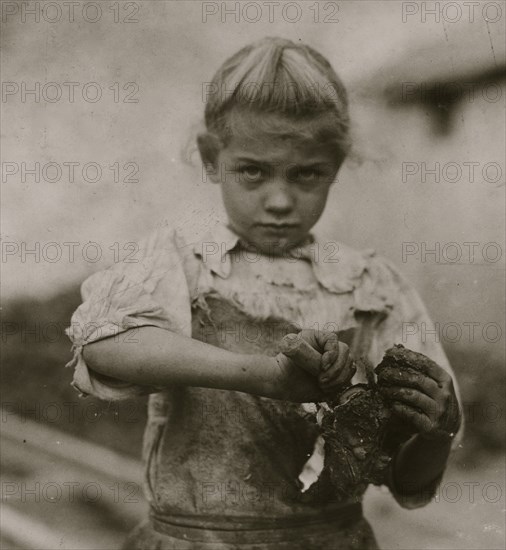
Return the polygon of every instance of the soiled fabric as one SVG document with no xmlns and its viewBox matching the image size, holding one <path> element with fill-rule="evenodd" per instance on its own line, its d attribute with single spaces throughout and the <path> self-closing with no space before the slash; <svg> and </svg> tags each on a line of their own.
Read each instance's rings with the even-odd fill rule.
<svg viewBox="0 0 506 550">
<path fill-rule="evenodd" d="M 272 540 L 275 535 L 274 531 L 257 530 L 247 532 L 243 531 L 237 532 L 242 540 L 246 539 L 250 541 L 236 543 L 223 541 L 221 537 L 215 542 L 195 540 L 198 536 L 192 536 L 193 540 L 185 540 L 186 533 L 177 538 L 155 531 L 151 521 L 145 521 L 132 532 L 123 546 L 123 550 L 271 550 L 314 550 L 318 549 L 333 550 L 378 550 L 377 542 L 369 524 L 363 517 L 342 527 L 337 521 L 335 527 L 329 521 L 325 524 L 303 525 L 298 528 L 287 528 L 282 531 L 283 540 Z M 270 542 L 266 542 L 266 532 Z"/>
<path fill-rule="evenodd" d="M 237 392 L 194 387 L 146 387 L 98 375 L 88 368 L 82 356 L 82 346 L 106 337 L 126 338 L 133 333 L 121 334 L 137 326 L 155 326 L 239 353 L 275 355 L 283 335 L 305 328 L 337 331 L 347 339 L 357 355 L 367 355 L 374 365 L 380 361 L 384 351 L 397 342 L 425 354 L 451 373 L 451 369 L 440 345 L 402 332 L 407 323 L 432 325 L 417 294 L 389 263 L 370 252 L 357 252 L 339 243 L 320 243 L 313 238 L 282 257 L 264 256 L 244 247 L 237 236 L 224 225 L 219 225 L 199 238 L 185 231 L 166 228 L 158 230 L 144 243 L 136 263 L 120 264 L 90 277 L 82 286 L 83 303 L 75 312 L 68 333 L 74 344 L 74 358 L 68 365 L 75 368 L 73 384 L 83 395 L 90 394 L 106 400 L 118 400 L 149 393 L 149 414 L 144 439 L 145 487 L 151 510 L 151 518 L 132 533 L 124 548 L 238 549 L 311 548 L 370 549 L 377 548 L 371 529 L 361 514 L 359 504 L 365 488 L 361 486 L 346 500 L 313 494 L 310 500 L 302 490 L 301 472 L 319 474 L 312 462 L 319 432 L 312 406 L 274 400 Z M 419 494 L 399 497 L 392 486 L 391 490 L 402 506 L 413 508 L 427 503 L 436 486 Z M 364 373 L 358 372 L 354 381 L 363 381 Z"/>
</svg>

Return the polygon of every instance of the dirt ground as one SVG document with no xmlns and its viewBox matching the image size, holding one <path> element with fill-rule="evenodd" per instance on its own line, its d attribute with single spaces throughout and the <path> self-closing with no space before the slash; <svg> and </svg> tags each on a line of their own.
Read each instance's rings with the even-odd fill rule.
<svg viewBox="0 0 506 550">
<path fill-rule="evenodd" d="M 409 510 L 400 507 L 385 488 L 369 487 L 364 503 L 365 514 L 372 524 L 382 550 L 487 550 L 504 549 L 506 545 L 505 532 L 506 513 L 505 498 L 505 456 L 498 456 L 470 469 L 463 469 L 459 467 L 450 467 L 444 477 L 438 493 L 433 501 L 424 508 Z"/>
<path fill-rule="evenodd" d="M 147 507 L 142 495 L 140 479 L 142 468 L 138 463 L 138 476 L 135 482 L 101 474 L 80 463 L 65 460 L 63 456 L 48 452 L 53 442 L 49 441 L 45 451 L 36 452 L 20 439 L 12 438 L 3 440 L 1 451 L 3 486 L 2 503 L 2 530 L 1 549 L 8 550 L 22 548 L 82 550 L 109 550 L 120 548 L 124 537 L 146 514 Z M 366 494 L 364 505 L 365 514 L 372 525 L 382 550 L 496 550 L 505 548 L 505 455 L 487 455 L 489 458 L 463 468 L 456 463 L 448 469 L 434 501 L 421 509 L 409 510 L 400 507 L 386 488 L 370 487 Z M 86 457 L 86 443 L 67 440 L 66 436 L 56 430 L 50 431 L 38 426 L 45 439 L 56 438 L 60 446 L 77 445 Z M 76 487 L 71 499 L 67 489 L 70 483 Z M 98 488 L 100 494 L 98 499 L 94 492 Z M 8 536 L 14 532 L 14 541 Z"/>
</svg>

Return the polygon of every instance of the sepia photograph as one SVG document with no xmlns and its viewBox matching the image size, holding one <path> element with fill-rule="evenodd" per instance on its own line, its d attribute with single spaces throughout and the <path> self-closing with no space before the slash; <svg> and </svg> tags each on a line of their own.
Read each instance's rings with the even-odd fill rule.
<svg viewBox="0 0 506 550">
<path fill-rule="evenodd" d="M 0 550 L 500 550 L 506 548 L 506 197 L 506 1 L 265 0 L 0 0 L 0 168 L 0 495 Z"/>
</svg>

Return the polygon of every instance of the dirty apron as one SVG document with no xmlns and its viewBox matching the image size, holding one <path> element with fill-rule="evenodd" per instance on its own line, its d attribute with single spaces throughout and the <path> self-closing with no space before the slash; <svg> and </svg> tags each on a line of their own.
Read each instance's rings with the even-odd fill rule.
<svg viewBox="0 0 506 550">
<path fill-rule="evenodd" d="M 350 549 L 370 550 L 378 548 L 370 526 L 362 516 L 361 501 L 366 486 L 358 486 L 356 494 L 345 502 L 317 495 L 310 501 L 305 498 L 299 476 L 313 450 L 318 431 L 314 415 L 307 412 L 301 404 L 274 400 L 239 392 L 193 387 L 175 387 L 149 397 L 149 419 L 144 442 L 144 456 L 146 463 L 146 490 L 150 506 L 150 517 L 131 533 L 122 548 L 130 550 L 233 550 L 287 550 Z M 192 338 L 239 353 L 276 355 L 281 337 L 297 330 L 285 321 L 273 318 L 261 321 L 252 318 L 225 299 L 212 293 L 195 303 L 192 312 Z M 353 346 L 367 346 L 367 331 L 360 328 L 354 332 Z"/>
</svg>

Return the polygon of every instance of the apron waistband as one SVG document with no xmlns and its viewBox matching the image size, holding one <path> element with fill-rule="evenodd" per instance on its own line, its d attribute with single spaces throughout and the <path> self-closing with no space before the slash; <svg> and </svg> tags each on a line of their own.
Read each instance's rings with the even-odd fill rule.
<svg viewBox="0 0 506 550">
<path fill-rule="evenodd" d="M 348 527 L 362 518 L 362 503 L 350 503 L 325 512 L 316 516 L 297 515 L 275 518 L 269 518 L 227 517 L 225 521 L 221 516 L 189 516 L 161 515 L 151 512 L 150 517 L 154 530 L 159 533 L 179 539 L 193 542 L 258 543 L 285 541 L 309 535 L 314 531 L 315 535 Z"/>
</svg>

